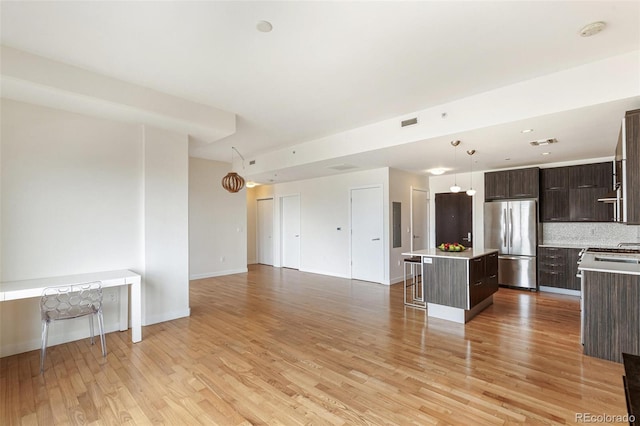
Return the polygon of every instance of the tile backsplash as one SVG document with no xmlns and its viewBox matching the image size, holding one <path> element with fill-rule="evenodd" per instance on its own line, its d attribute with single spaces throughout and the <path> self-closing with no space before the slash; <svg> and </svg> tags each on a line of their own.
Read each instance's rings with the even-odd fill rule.
<svg viewBox="0 0 640 426">
<path fill-rule="evenodd" d="M 615 246 L 621 242 L 640 243 L 640 226 L 634 225 L 628 225 L 613 223 L 570 223 L 542 223 L 542 244 L 561 244 L 585 246 Z"/>
</svg>

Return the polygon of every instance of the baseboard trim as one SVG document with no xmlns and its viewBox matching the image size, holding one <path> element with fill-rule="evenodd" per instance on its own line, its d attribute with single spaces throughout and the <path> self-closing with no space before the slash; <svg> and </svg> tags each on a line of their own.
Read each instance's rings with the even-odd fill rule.
<svg viewBox="0 0 640 426">
<path fill-rule="evenodd" d="M 580 297 L 582 293 L 578 290 L 565 289 L 561 288 L 546 286 L 539 286 L 539 291 L 543 292 L 547 292 L 567 295 Z"/>
<path fill-rule="evenodd" d="M 244 273 L 248 272 L 248 268 L 243 268 L 225 270 L 201 274 L 196 274 L 190 275 L 189 280 L 195 280 L 215 277 L 222 276 L 230 275 L 240 273 Z"/>
<path fill-rule="evenodd" d="M 164 322 L 186 317 L 190 317 L 190 308 L 181 310 L 173 311 L 155 315 L 146 315 L 143 319 L 143 326 L 146 326 Z"/>
</svg>

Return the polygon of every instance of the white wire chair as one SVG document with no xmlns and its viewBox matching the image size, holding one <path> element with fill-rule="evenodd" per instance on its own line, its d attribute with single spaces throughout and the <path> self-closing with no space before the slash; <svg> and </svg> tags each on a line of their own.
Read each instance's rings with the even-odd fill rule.
<svg viewBox="0 0 640 426">
<path fill-rule="evenodd" d="M 44 370 L 49 324 L 54 321 L 64 320 L 88 316 L 90 327 L 91 344 L 94 344 L 94 326 L 93 317 L 97 316 L 102 348 L 102 355 L 106 358 L 106 347 L 104 331 L 104 323 L 102 311 L 102 302 L 103 296 L 101 281 L 44 288 L 40 303 L 42 325 L 42 341 L 40 367 L 41 374 Z"/>
</svg>

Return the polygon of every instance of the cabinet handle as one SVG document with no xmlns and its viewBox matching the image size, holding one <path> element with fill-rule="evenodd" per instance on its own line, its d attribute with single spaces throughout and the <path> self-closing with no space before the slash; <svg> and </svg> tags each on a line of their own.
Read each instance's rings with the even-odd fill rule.
<svg viewBox="0 0 640 426">
<path fill-rule="evenodd" d="M 593 188 L 598 187 L 594 184 L 586 184 L 582 185 L 578 185 L 578 188 Z"/>
<path fill-rule="evenodd" d="M 492 275 L 491 274 L 489 278 L 495 278 L 498 276 L 495 274 Z"/>
<path fill-rule="evenodd" d="M 478 286 L 482 285 L 482 281 L 479 281 L 473 284 L 474 286 Z"/>
<path fill-rule="evenodd" d="M 532 194 L 524 193 L 520 193 L 516 194 L 512 194 L 515 196 L 529 196 Z"/>
<path fill-rule="evenodd" d="M 481 262 L 482 260 L 482 258 L 476 258 L 478 259 L 473 259 L 474 262 Z"/>
</svg>

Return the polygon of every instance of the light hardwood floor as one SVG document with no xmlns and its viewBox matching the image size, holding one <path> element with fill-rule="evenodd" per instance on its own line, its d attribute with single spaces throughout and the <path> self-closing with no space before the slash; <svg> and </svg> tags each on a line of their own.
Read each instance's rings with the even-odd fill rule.
<svg viewBox="0 0 640 426">
<path fill-rule="evenodd" d="M 227 424 L 515 424 L 520 423 L 551 424 L 576 423 L 576 413 L 626 415 L 621 364 L 583 356 L 579 339 L 579 300 L 573 297 L 500 288 L 494 304 L 465 326 L 424 316 L 425 312 L 402 306 L 402 285 L 386 286 L 262 266 L 251 266 L 248 273 L 191 282 L 191 317 L 142 328 L 144 341 L 132 345 L 128 332 L 107 334 L 108 358 L 102 359 L 99 345 L 92 346 L 85 340 L 52 347 L 48 351 L 45 375 L 39 375 L 39 355 L 36 351 L 0 359 L 0 425 L 37 424 Z"/>
</svg>

